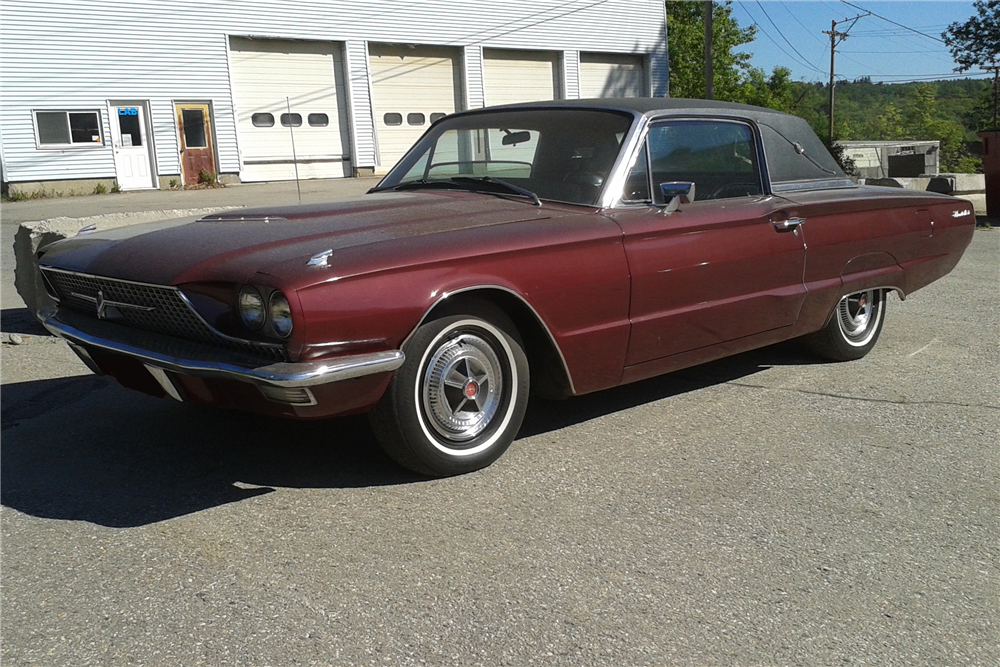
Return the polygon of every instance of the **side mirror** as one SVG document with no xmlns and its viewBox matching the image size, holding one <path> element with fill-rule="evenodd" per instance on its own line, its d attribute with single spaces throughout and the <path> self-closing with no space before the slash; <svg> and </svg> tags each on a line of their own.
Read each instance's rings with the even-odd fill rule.
<svg viewBox="0 0 1000 667">
<path fill-rule="evenodd" d="M 667 182 L 659 184 L 659 191 L 660 199 L 657 203 L 658 206 L 664 206 L 664 213 L 669 213 L 678 209 L 681 203 L 687 204 L 695 201 L 695 183 L 691 182 Z"/>
</svg>

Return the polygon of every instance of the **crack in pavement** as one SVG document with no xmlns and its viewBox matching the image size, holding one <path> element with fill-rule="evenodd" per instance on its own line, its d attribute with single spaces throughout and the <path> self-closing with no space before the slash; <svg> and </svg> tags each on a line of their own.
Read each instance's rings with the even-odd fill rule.
<svg viewBox="0 0 1000 667">
<path fill-rule="evenodd" d="M 763 385 L 729 381 L 724 384 L 749 388 L 766 389 L 802 393 L 812 395 L 867 402 L 901 405 L 936 405 L 971 408 L 983 408 L 993 410 L 1000 410 L 1000 406 L 978 403 L 970 404 L 946 401 L 928 400 L 902 400 L 871 398 L 854 396 L 825 392 L 783 387 L 770 387 Z"/>
</svg>

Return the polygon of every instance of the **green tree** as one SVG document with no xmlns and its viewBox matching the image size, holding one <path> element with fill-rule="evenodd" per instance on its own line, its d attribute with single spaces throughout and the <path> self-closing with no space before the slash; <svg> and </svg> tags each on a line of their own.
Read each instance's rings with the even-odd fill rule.
<svg viewBox="0 0 1000 667">
<path fill-rule="evenodd" d="M 892 102 L 888 102 L 883 108 L 880 114 L 871 121 L 866 128 L 865 139 L 876 140 L 893 140 L 903 138 L 905 133 L 903 116 L 899 109 Z"/>
<path fill-rule="evenodd" d="M 928 139 L 928 133 L 930 132 L 932 123 L 938 116 L 938 107 L 935 87 L 929 83 L 920 83 L 911 95 L 910 105 L 905 118 L 907 139 Z"/>
<path fill-rule="evenodd" d="M 742 103 L 765 107 L 794 114 L 795 101 L 791 79 L 791 71 L 784 67 L 775 67 L 770 76 L 766 76 L 763 70 L 756 68 L 750 68 L 741 84 L 727 100 Z"/>
<path fill-rule="evenodd" d="M 992 97 L 992 112 L 986 116 L 991 119 L 978 126 L 981 128 L 998 125 L 1000 114 L 1000 84 L 998 80 L 1000 60 L 1000 0 L 976 0 L 973 4 L 977 13 L 963 23 L 953 22 L 942 35 L 958 66 L 955 71 L 962 72 L 977 68 L 994 70 Z"/>
<path fill-rule="evenodd" d="M 985 69 L 1000 64 L 1000 0 L 975 0 L 974 4 L 977 14 L 963 23 L 953 22 L 942 35 L 958 66 L 955 71 L 963 72 L 973 68 Z"/>
</svg>

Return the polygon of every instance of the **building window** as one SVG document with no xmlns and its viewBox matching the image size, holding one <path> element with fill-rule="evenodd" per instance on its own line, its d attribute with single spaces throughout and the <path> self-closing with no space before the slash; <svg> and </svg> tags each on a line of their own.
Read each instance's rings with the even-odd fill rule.
<svg viewBox="0 0 1000 667">
<path fill-rule="evenodd" d="M 426 118 L 424 114 L 417 112 L 407 114 L 407 121 L 408 125 L 416 126 L 420 126 L 426 123 Z"/>
<path fill-rule="evenodd" d="M 318 127 L 325 127 L 329 125 L 329 116 L 325 113 L 310 113 L 307 118 L 309 126 Z"/>
<path fill-rule="evenodd" d="M 383 121 L 386 126 L 397 126 L 402 125 L 402 115 L 399 113 L 386 113 L 383 117 Z"/>
<path fill-rule="evenodd" d="M 182 119 L 184 138 L 184 148 L 208 148 L 207 135 L 205 131 L 205 118 L 203 109 L 182 109 Z"/>
<path fill-rule="evenodd" d="M 93 146 L 100 146 L 104 145 L 99 111 L 34 111 L 34 117 L 37 134 L 37 142 L 39 147 Z"/>
<path fill-rule="evenodd" d="M 270 113 L 253 113 L 251 119 L 253 126 L 258 127 L 272 127 L 274 124 L 274 116 Z"/>
<path fill-rule="evenodd" d="M 302 125 L 302 116 L 298 113 L 284 113 L 280 115 L 280 121 L 281 125 L 286 127 L 290 126 L 294 127 L 298 127 Z"/>
</svg>

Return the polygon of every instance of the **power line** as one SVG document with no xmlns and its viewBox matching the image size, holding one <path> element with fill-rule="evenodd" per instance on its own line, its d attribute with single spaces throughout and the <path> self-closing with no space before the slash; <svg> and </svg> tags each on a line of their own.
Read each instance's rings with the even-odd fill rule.
<svg viewBox="0 0 1000 667">
<path fill-rule="evenodd" d="M 802 23 L 794 13 L 788 8 L 784 1 L 780 2 L 780 3 L 787 13 L 804 29 L 805 33 L 809 35 L 813 40 L 825 46 L 825 42 L 814 35 L 810 29 Z"/>
<path fill-rule="evenodd" d="M 746 7 L 743 2 L 739 2 L 739 5 L 744 11 L 756 27 L 783 53 L 790 59 L 795 61 L 800 64 L 822 74 L 826 73 L 818 69 L 807 62 L 801 61 L 793 56 L 786 50 L 775 40 L 770 35 L 749 11 Z"/>
<path fill-rule="evenodd" d="M 778 32 L 779 35 L 805 62 L 809 63 L 808 59 L 805 58 L 784 35 L 778 26 L 773 21 L 764 7 L 759 0 L 755 0 L 756 4 L 760 7 L 768 21 L 773 25 Z M 813 67 L 816 71 L 820 71 L 817 67 Z"/>
<path fill-rule="evenodd" d="M 864 11 L 873 16 L 887 22 L 900 27 L 904 29 L 922 36 L 944 44 L 944 40 L 933 36 L 910 27 L 897 22 L 875 13 L 858 5 L 852 3 L 847 0 L 840 0 L 842 3 L 859 10 Z"/>
</svg>

